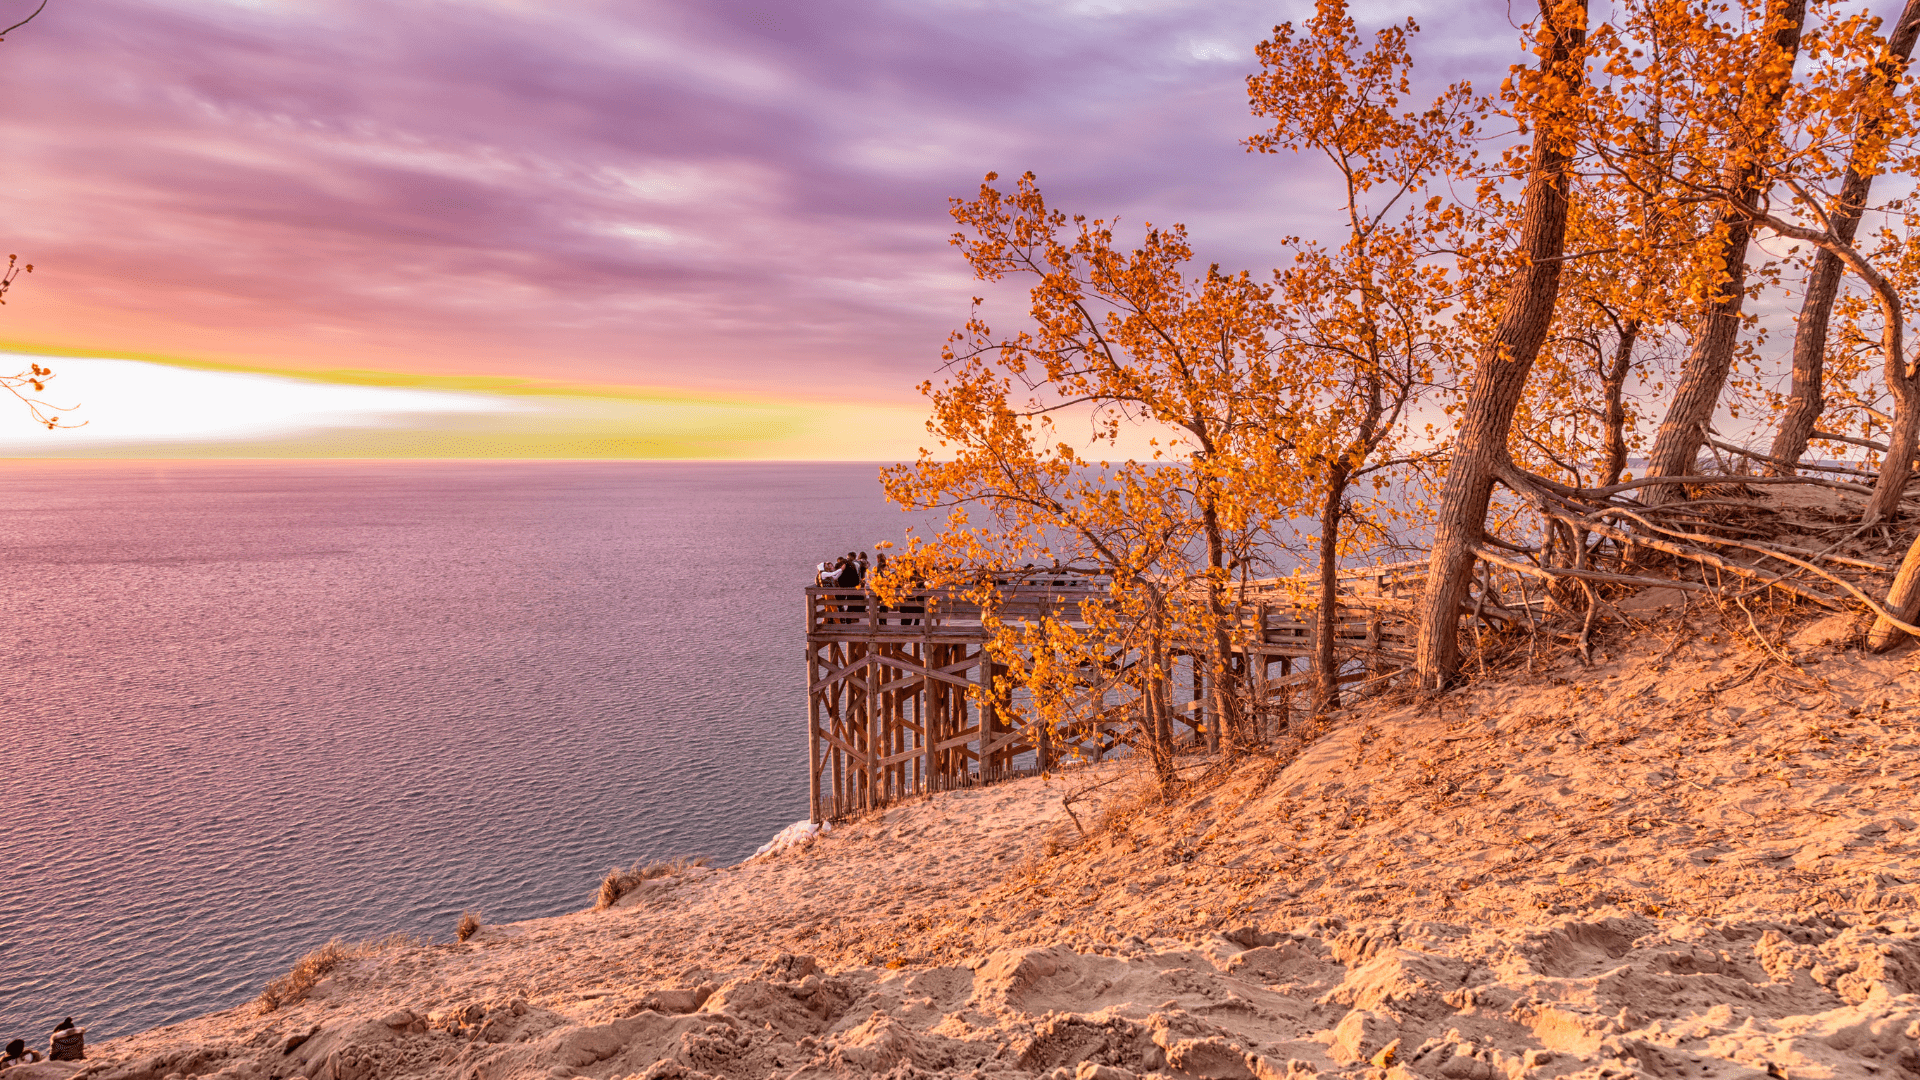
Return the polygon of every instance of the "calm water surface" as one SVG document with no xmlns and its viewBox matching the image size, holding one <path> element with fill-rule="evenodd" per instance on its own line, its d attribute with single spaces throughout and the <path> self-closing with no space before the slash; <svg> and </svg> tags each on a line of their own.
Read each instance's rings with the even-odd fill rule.
<svg viewBox="0 0 1920 1080">
<path fill-rule="evenodd" d="M 0 466 L 0 576 L 0 1035 L 41 1046 L 51 1025 L 71 1013 L 99 1040 L 240 1003 L 325 939 L 411 931 L 447 940 L 463 908 L 502 922 L 581 909 L 607 865 L 692 852 L 734 862 L 806 812 L 801 589 L 818 559 L 899 535 L 912 520 L 883 503 L 872 465 L 593 463 L 35 463 Z"/>
</svg>

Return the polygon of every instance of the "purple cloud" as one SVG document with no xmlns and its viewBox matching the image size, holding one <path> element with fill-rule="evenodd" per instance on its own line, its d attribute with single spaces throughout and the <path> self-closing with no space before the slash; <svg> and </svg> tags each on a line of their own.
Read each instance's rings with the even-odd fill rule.
<svg viewBox="0 0 1920 1080">
<path fill-rule="evenodd" d="M 1056 204 L 1134 222 L 1187 220 L 1206 256 L 1232 266 L 1273 266 L 1282 235 L 1318 229 L 1332 196 L 1314 163 L 1245 155 L 1237 140 L 1254 130 L 1241 84 L 1271 23 L 1309 12 L 1249 2 L 1035 4 L 866 0 L 579 3 L 175 0 L 59 0 L 0 47 L 0 73 L 13 106 L 4 120 L 9 244 L 41 267 L 7 310 L 2 337 L 78 348 L 244 358 L 259 362 L 900 397 L 935 367 L 938 346 L 978 289 L 947 245 L 946 199 L 971 193 L 985 170 L 1035 170 Z M 1519 51 L 1502 11 L 1489 9 L 1471 32 L 1425 36 L 1436 79 L 1467 70 L 1495 81 Z"/>
</svg>

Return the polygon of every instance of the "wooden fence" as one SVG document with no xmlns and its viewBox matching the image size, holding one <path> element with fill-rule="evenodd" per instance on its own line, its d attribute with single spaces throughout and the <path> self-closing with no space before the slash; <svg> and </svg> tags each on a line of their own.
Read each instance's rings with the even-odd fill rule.
<svg viewBox="0 0 1920 1080">
<path fill-rule="evenodd" d="M 888 608 L 866 590 L 816 586 L 805 590 L 809 713 L 809 796 L 812 821 L 834 820 L 913 796 L 1034 774 L 1068 760 L 1098 761 L 1132 739 L 1138 706 L 1113 677 L 1136 660 L 1118 654 L 1089 674 L 1089 719 L 1062 731 L 1020 725 L 1017 704 L 996 681 L 1007 675 L 1006 665 L 988 662 L 982 607 L 952 592 L 919 592 Z M 1256 716 L 1285 715 L 1286 696 L 1310 678 L 1318 592 L 1311 580 L 1282 578 L 1248 582 L 1239 588 L 1232 639 L 1250 666 Z M 1334 638 L 1346 680 L 1387 677 L 1413 662 L 1411 614 L 1427 569 L 1424 561 L 1342 572 Z M 1032 622 L 1046 616 L 1080 626 L 1084 604 L 1101 604 L 1109 589 L 1104 579 L 1061 574 L 1007 581 L 998 587 L 992 616 L 1002 623 Z M 1202 669 L 1188 657 L 1193 699 L 1175 718 L 1196 737 L 1209 737 Z"/>
</svg>

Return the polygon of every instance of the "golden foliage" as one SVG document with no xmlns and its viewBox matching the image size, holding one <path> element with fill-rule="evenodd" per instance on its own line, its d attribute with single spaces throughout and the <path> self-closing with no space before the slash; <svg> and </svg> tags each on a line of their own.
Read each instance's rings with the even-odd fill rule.
<svg viewBox="0 0 1920 1080">
<path fill-rule="evenodd" d="M 1582 0 L 1545 0 L 1523 35 L 1539 63 L 1516 63 L 1491 98 L 1461 81 L 1415 104 L 1412 20 L 1363 34 L 1343 0 L 1319 0 L 1311 19 L 1274 28 L 1247 83 L 1251 112 L 1269 125 L 1245 142 L 1251 152 L 1318 156 L 1344 191 L 1340 235 L 1287 239 L 1288 263 L 1270 273 L 1224 270 L 1195 256 L 1185 228 L 1144 226 L 1131 246 L 1116 239 L 1116 222 L 1051 209 L 1031 173 L 1004 191 L 991 173 L 972 200 L 954 200 L 955 243 L 979 280 L 1027 285 L 1026 319 L 1010 334 L 989 324 L 982 299 L 945 349 L 943 379 L 925 384 L 934 446 L 883 476 L 889 497 L 906 507 L 949 511 L 945 528 L 911 542 L 884 587 L 952 586 L 991 606 L 999 586 L 1032 567 L 1100 575 L 1110 594 L 1076 618 L 1000 627 L 990 648 L 1031 698 L 1029 725 L 1074 724 L 1123 702 L 1156 754 L 1164 754 L 1170 655 L 1204 657 L 1233 748 L 1237 668 L 1227 615 L 1237 576 L 1294 561 L 1298 527 L 1310 531 L 1325 592 L 1342 560 L 1425 532 L 1436 511 L 1419 492 L 1423 476 L 1445 473 L 1474 358 L 1491 347 L 1518 288 L 1547 289 L 1548 330 L 1496 448 L 1504 478 L 1577 492 L 1625 483 L 1656 426 L 1698 448 L 1710 431 L 1676 410 L 1675 385 L 1698 386 L 1732 423 L 1765 426 L 1782 407 L 1763 334 L 1745 303 L 1782 292 L 1813 250 L 1833 251 L 1852 276 L 1830 358 L 1834 427 L 1861 445 L 1892 444 L 1869 517 L 1892 512 L 1920 426 L 1920 379 L 1906 359 L 1904 310 L 1920 274 L 1900 201 L 1874 206 L 1884 225 L 1863 245 L 1832 223 L 1849 178 L 1913 174 L 1920 121 L 1911 78 L 1873 18 L 1835 0 L 1628 0 L 1591 26 Z M 1546 161 L 1566 162 L 1566 229 L 1558 277 L 1533 275 L 1519 237 Z M 1542 564 L 1575 565 L 1590 542 L 1508 503 L 1493 506 L 1501 541 Z M 1681 362 L 1716 317 L 1744 327 L 1732 351 Z M 1322 602 L 1320 704 L 1333 702 L 1332 604 Z"/>
</svg>

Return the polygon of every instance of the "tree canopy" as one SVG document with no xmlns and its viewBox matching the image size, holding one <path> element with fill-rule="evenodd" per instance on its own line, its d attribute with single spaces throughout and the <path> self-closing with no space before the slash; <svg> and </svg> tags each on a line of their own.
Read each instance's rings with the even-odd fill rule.
<svg viewBox="0 0 1920 1080">
<path fill-rule="evenodd" d="M 1887 21 L 1830 0 L 1628 0 L 1600 13 L 1581 0 L 1541 0 L 1507 76 L 1486 92 L 1463 81 L 1416 96 L 1417 23 L 1362 28 L 1342 0 L 1322 0 L 1309 20 L 1275 27 L 1248 78 L 1252 152 L 1317 161 L 1342 195 L 1335 232 L 1277 239 L 1284 265 L 1227 270 L 1203 257 L 1181 225 L 1124 224 L 1051 207 L 1032 173 L 953 202 L 954 242 L 981 281 L 1025 283 L 1031 303 L 1012 329 L 981 302 L 948 344 L 941 378 L 926 384 L 934 446 L 884 475 L 889 496 L 906 507 L 948 509 L 948 527 L 908 545 L 895 581 L 969 588 L 987 602 L 999 577 L 1027 565 L 1077 568 L 1112 580 L 1102 611 L 1071 624 L 1008 626 L 995 646 L 1032 698 L 1031 724 L 1064 723 L 1094 670 L 1128 683 L 1147 743 L 1167 736 L 1169 658 L 1189 656 L 1228 750 L 1268 738 L 1242 633 L 1249 582 L 1285 577 L 1317 612 L 1311 709 L 1334 708 L 1358 655 L 1335 648 L 1342 571 L 1361 554 L 1410 548 L 1427 563 L 1420 599 L 1400 611 L 1419 637 L 1399 684 L 1439 689 L 1463 676 L 1463 631 L 1535 622 L 1536 603 L 1591 625 L 1652 574 L 1712 574 L 1806 600 L 1864 605 L 1889 641 L 1911 625 L 1920 592 L 1909 489 L 1920 442 L 1920 376 L 1906 324 L 1920 280 L 1912 202 L 1920 115 L 1907 63 L 1920 30 L 1920 0 Z M 1844 540 L 1815 553 L 1717 524 L 1709 507 L 1795 487 L 1833 493 L 1848 521 Z M 1888 570 L 1885 558 L 1832 554 L 1850 543 L 1908 552 L 1896 580 L 1837 577 L 1832 559 Z M 1534 580 L 1542 595 L 1517 606 L 1491 582 L 1493 572 Z M 1150 454 L 1121 453 L 1128 436 L 1151 438 Z"/>
</svg>

